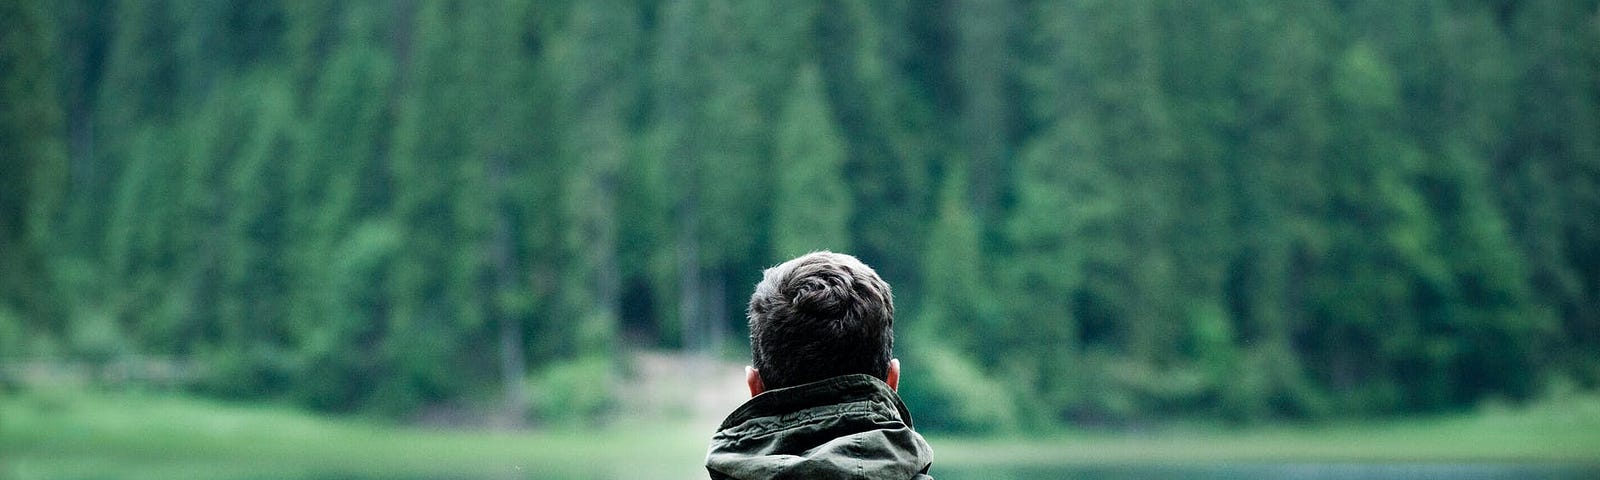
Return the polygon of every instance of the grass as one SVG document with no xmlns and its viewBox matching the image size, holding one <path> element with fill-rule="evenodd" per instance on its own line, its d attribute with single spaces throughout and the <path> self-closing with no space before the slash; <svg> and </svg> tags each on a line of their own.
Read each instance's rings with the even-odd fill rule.
<svg viewBox="0 0 1600 480">
<path fill-rule="evenodd" d="M 568 430 L 529 432 L 456 431 L 390 426 L 360 420 L 321 417 L 284 407 L 242 406 L 171 395 L 130 393 L 40 397 L 28 396 L 0 399 L 0 479 L 279 478 L 609 478 L 627 476 L 629 472 L 656 472 L 663 478 L 693 478 L 704 473 L 700 463 L 710 431 L 666 422 L 620 424 L 595 432 Z"/>
<path fill-rule="evenodd" d="M 0 479 L 286 478 L 703 478 L 702 460 L 710 426 L 667 420 L 627 420 L 596 431 L 544 430 L 528 432 L 451 431 L 384 425 L 361 420 L 321 417 L 287 407 L 227 404 L 166 393 L 61 393 L 0 396 Z M 986 439 L 930 436 L 939 466 L 1195 463 L 1226 462 L 1504 462 L 1600 464 L 1600 397 L 1578 396 L 1522 408 L 1487 409 L 1474 414 L 1372 423 L 1269 427 L 1241 430 L 1199 428 L 1139 434 L 1079 433 L 1037 438 Z"/>
<path fill-rule="evenodd" d="M 1600 465 L 1600 397 L 1588 396 L 1551 401 L 1524 408 L 1495 408 L 1469 414 L 1370 422 L 1260 427 L 1249 429 L 1206 428 L 1139 434 L 1083 433 L 1017 441 L 978 439 L 931 439 L 942 462 L 957 465 L 1046 465 L 1068 463 L 1202 463 L 1225 462 L 1439 463 L 1521 463 Z"/>
</svg>

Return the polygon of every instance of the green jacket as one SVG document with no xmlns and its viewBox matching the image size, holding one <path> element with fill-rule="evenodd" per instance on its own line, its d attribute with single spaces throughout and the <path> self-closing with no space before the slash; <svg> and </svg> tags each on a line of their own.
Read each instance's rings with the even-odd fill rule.
<svg viewBox="0 0 1600 480">
<path fill-rule="evenodd" d="M 869 375 L 855 374 L 765 392 L 754 397 L 730 414 L 712 438 L 706 464 L 712 480 L 861 479 L 932 480 L 926 474 L 932 462 L 931 448 L 912 427 L 911 417 L 896 393 L 883 382 Z"/>
</svg>

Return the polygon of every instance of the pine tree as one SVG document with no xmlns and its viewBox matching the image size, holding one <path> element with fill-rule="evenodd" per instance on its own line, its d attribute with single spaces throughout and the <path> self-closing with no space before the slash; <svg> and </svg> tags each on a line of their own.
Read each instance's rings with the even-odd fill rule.
<svg viewBox="0 0 1600 480">
<path fill-rule="evenodd" d="M 806 66 L 799 74 L 792 92 L 785 105 L 778 129 L 776 157 L 777 177 L 773 204 L 772 227 L 774 258 L 789 258 L 815 250 L 848 251 L 850 238 L 848 228 L 852 206 L 842 169 L 845 157 L 845 150 L 823 91 L 819 71 L 813 66 Z"/>
<path fill-rule="evenodd" d="M 22 353 L 24 338 L 57 336 L 62 326 L 51 320 L 60 318 L 62 310 L 48 270 L 49 255 L 61 248 L 53 244 L 55 229 L 53 225 L 65 199 L 67 169 L 64 138 L 64 118 L 58 95 L 55 72 L 59 64 L 49 10 L 40 2 L 23 1 L 0 5 L 0 104 L 6 105 L 0 112 L 0 185 L 0 335 L 9 338 L 0 344 L 0 357 Z"/>
</svg>

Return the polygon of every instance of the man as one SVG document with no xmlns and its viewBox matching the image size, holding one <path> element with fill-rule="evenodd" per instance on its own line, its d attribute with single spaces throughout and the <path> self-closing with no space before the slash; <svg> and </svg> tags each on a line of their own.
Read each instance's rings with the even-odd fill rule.
<svg viewBox="0 0 1600 480">
<path fill-rule="evenodd" d="M 712 479 L 909 479 L 932 480 L 926 474 L 932 462 L 931 448 L 913 428 L 909 413 L 897 394 L 901 363 L 893 357 L 893 303 L 889 286 L 869 267 L 852 256 L 823 251 L 807 254 L 766 270 L 748 305 L 753 365 L 746 367 L 746 379 L 752 398 L 728 416 L 712 439 L 706 465 Z"/>
</svg>

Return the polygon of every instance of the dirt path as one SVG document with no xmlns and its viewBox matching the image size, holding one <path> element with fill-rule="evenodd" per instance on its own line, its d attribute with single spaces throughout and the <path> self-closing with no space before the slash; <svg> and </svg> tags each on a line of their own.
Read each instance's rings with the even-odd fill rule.
<svg viewBox="0 0 1600 480">
<path fill-rule="evenodd" d="M 713 431 L 723 418 L 749 398 L 748 391 L 743 381 L 743 364 L 703 355 L 684 354 L 678 352 L 644 351 L 634 354 L 628 379 L 620 388 L 622 413 L 627 416 L 655 420 L 687 419 L 695 425 L 704 425 L 707 432 Z"/>
</svg>

